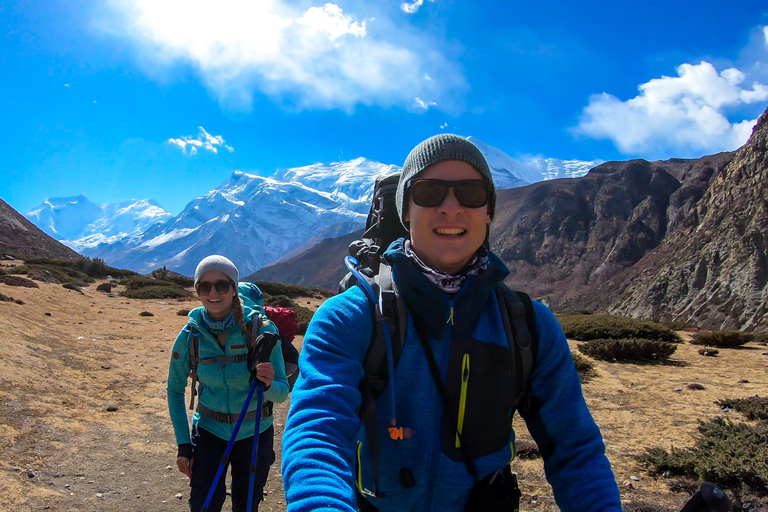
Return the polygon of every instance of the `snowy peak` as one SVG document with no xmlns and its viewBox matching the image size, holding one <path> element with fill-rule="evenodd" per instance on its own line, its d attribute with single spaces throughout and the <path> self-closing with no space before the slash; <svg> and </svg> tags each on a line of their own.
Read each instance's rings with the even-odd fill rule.
<svg viewBox="0 0 768 512">
<path fill-rule="evenodd" d="M 602 160 L 591 161 L 569 160 L 562 160 L 554 158 L 546 158 L 538 156 L 526 156 L 519 158 L 513 158 L 502 151 L 481 141 L 469 135 L 468 139 L 477 146 L 484 155 L 492 171 L 497 189 L 512 188 L 551 179 L 580 177 L 586 175 L 590 169 L 602 163 Z"/>
<path fill-rule="evenodd" d="M 156 223 L 167 220 L 171 215 L 167 212 L 155 201 L 150 199 L 128 200 L 117 203 L 103 204 L 94 204 L 86 196 L 82 195 L 59 198 L 49 198 L 24 215 L 49 235 L 79 251 L 100 243 L 112 243 L 126 237 L 140 234 Z"/>
</svg>

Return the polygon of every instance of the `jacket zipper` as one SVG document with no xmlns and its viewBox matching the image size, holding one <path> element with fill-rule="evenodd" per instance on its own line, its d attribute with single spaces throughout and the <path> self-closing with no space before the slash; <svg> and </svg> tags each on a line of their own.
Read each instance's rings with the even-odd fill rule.
<svg viewBox="0 0 768 512">
<path fill-rule="evenodd" d="M 462 366 L 462 377 L 460 399 L 458 415 L 457 428 L 458 431 L 456 436 L 455 447 L 457 448 L 461 447 L 460 436 L 463 432 L 463 426 L 465 414 L 467 393 L 470 371 L 470 355 L 465 353 L 463 357 Z"/>
</svg>

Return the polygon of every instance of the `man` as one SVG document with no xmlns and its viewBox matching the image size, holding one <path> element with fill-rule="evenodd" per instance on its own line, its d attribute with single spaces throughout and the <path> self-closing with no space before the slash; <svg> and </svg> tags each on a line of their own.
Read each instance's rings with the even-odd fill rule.
<svg viewBox="0 0 768 512">
<path fill-rule="evenodd" d="M 377 402 L 376 419 L 379 456 L 372 456 L 365 429 L 356 413 L 361 404 L 360 382 L 365 374 L 362 365 L 374 328 L 370 306 L 359 286 L 327 301 L 315 315 L 306 335 L 300 361 L 301 375 L 295 388 L 283 440 L 283 479 L 289 511 L 331 510 L 352 511 L 359 510 L 464 512 L 474 484 L 508 466 L 513 457 L 514 433 L 509 426 L 513 377 L 504 364 L 509 349 L 494 288 L 510 271 L 483 245 L 495 210 L 496 193 L 489 168 L 481 152 L 465 138 L 445 133 L 426 140 L 412 150 L 405 162 L 397 193 L 398 212 L 411 237 L 394 242 L 385 254 L 398 288 L 408 308 L 406 338 L 394 375 L 387 383 L 395 389 L 394 412 L 388 400 L 388 388 Z M 561 511 L 621 511 L 619 495 L 599 430 L 587 409 L 565 337 L 552 312 L 543 304 L 533 301 L 539 348 L 530 383 L 531 398 L 520 411 L 544 458 L 547 476 Z M 447 412 L 430 364 L 436 364 L 445 389 L 463 389 L 458 411 Z M 392 439 L 388 434 L 389 419 L 394 417 L 414 435 L 406 439 Z M 372 496 L 376 479 L 381 492 Z M 374 466 L 378 465 L 378 479 L 374 478 Z"/>
</svg>

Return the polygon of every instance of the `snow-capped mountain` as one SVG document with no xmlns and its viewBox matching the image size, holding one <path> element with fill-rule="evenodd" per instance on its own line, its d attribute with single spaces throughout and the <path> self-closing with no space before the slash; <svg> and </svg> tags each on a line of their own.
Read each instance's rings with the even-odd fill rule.
<svg viewBox="0 0 768 512">
<path fill-rule="evenodd" d="M 103 204 L 94 204 L 83 194 L 77 196 L 47 199 L 35 208 L 25 213 L 26 217 L 49 235 L 81 253 L 87 249 L 105 243 L 114 243 L 131 236 L 139 235 L 155 224 L 169 219 L 171 215 L 152 199 L 128 200 L 117 203 Z"/>
<path fill-rule="evenodd" d="M 216 189 L 190 202 L 180 214 L 164 223 L 155 226 L 139 236 L 114 244 L 106 244 L 84 251 L 87 256 L 104 258 L 110 265 L 147 272 L 163 266 L 187 275 L 193 274 L 196 265 L 205 255 L 223 253 L 236 262 L 243 275 L 252 272 L 290 252 L 321 232 L 338 235 L 332 227 L 344 223 L 345 233 L 361 227 L 365 221 L 375 180 L 378 176 L 398 171 L 398 167 L 359 158 L 348 162 L 314 165 L 277 171 L 272 177 L 263 177 L 236 171 Z"/>
<path fill-rule="evenodd" d="M 208 254 L 221 253 L 235 261 L 243 276 L 331 236 L 340 236 L 363 227 L 369 207 L 375 181 L 378 176 L 401 171 L 400 167 L 358 158 L 348 161 L 277 170 L 272 176 L 264 177 L 236 171 L 216 189 L 191 201 L 180 214 L 173 218 L 152 201 L 121 203 L 117 205 L 94 205 L 83 196 L 48 200 L 26 216 L 53 236 L 87 256 L 103 258 L 109 265 L 146 273 L 163 266 L 186 275 L 192 275 L 198 262 Z M 594 163 L 540 158 L 521 160 L 513 158 L 496 148 L 469 137 L 486 156 L 498 188 L 514 188 L 546 179 L 584 175 Z M 147 221 L 139 227 L 139 219 Z"/>
<path fill-rule="evenodd" d="M 581 177 L 587 174 L 589 170 L 604 162 L 600 161 L 561 160 L 555 158 L 533 157 L 527 157 L 520 159 L 511 157 L 502 151 L 471 136 L 467 138 L 479 148 L 486 158 L 489 165 L 494 171 L 494 180 L 498 189 L 513 188 L 551 179 Z"/>
</svg>

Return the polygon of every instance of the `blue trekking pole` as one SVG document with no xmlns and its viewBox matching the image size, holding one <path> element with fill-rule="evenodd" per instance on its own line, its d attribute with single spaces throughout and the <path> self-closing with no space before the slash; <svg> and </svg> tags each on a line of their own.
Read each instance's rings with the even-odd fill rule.
<svg viewBox="0 0 768 512">
<path fill-rule="evenodd" d="M 261 419 L 261 411 L 263 400 L 264 385 L 259 381 L 257 379 L 258 385 L 258 410 L 256 418 L 256 422 L 254 435 L 252 453 L 250 470 L 247 512 L 251 512 L 253 501 L 257 499 L 254 495 L 255 479 L 255 475 L 257 467 L 257 459 L 260 423 Z M 258 497 L 259 502 L 262 497 Z"/>
<path fill-rule="evenodd" d="M 262 496 L 254 497 L 255 477 L 257 465 L 258 444 L 260 431 L 261 412 L 263 404 L 264 383 L 256 378 L 256 366 L 258 362 L 264 362 L 265 355 L 268 361 L 279 337 L 277 334 L 269 332 L 260 336 L 255 344 L 255 349 L 249 353 L 248 363 L 251 371 L 251 378 L 254 385 L 258 385 L 258 406 L 255 425 L 250 469 L 248 498 L 247 507 L 247 512 L 251 512 L 254 500 L 261 501 Z"/>
<path fill-rule="evenodd" d="M 208 508 L 212 499 L 219 480 L 229 461 L 229 457 L 237 435 L 247 411 L 247 410 L 257 386 L 258 382 L 255 379 L 250 388 L 243 408 L 240 413 L 233 432 L 221 461 L 218 469 L 203 506 L 200 512 L 208 512 Z"/>
</svg>

